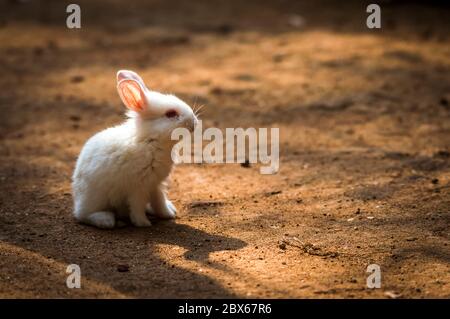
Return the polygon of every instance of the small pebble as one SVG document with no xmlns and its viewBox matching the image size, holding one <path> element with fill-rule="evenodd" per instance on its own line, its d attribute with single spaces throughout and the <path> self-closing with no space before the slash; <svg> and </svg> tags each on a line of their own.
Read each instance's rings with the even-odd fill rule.
<svg viewBox="0 0 450 319">
<path fill-rule="evenodd" d="M 73 121 L 77 122 L 81 120 L 81 117 L 77 115 L 72 115 L 68 118 L 72 121 Z"/>
<path fill-rule="evenodd" d="M 118 265 L 117 267 L 117 271 L 120 272 L 127 272 L 129 271 L 129 267 L 130 266 L 126 265 L 122 264 L 124 265 Z"/>
<path fill-rule="evenodd" d="M 84 81 L 84 76 L 80 75 L 76 75 L 72 77 L 71 77 L 70 81 L 73 83 L 80 83 Z"/>
</svg>

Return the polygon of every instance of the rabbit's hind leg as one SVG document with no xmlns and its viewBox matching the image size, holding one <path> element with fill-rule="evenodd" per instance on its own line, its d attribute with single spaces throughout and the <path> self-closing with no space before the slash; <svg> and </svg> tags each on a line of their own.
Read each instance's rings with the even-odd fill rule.
<svg viewBox="0 0 450 319">
<path fill-rule="evenodd" d="M 75 203 L 74 216 L 79 222 L 92 225 L 100 228 L 107 229 L 114 228 L 115 224 L 115 216 L 113 212 L 107 211 L 99 208 L 104 205 L 97 205 L 98 203 L 91 202 L 87 201 L 83 198 L 78 197 Z"/>
<path fill-rule="evenodd" d="M 115 217 L 114 213 L 106 211 L 98 211 L 100 212 L 96 212 L 85 215 L 82 219 L 80 219 L 81 222 L 95 226 L 99 228 L 106 229 L 110 229 L 115 227 Z"/>
</svg>

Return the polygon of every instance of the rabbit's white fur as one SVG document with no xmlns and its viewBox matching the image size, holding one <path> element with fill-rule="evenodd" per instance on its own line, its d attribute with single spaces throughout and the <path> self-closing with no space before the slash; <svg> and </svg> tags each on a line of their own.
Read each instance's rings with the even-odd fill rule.
<svg viewBox="0 0 450 319">
<path fill-rule="evenodd" d="M 175 218 L 176 210 L 174 206 L 165 195 L 164 182 L 170 173 L 172 166 L 171 151 L 174 144 L 170 137 L 172 130 L 178 127 L 187 127 L 193 130 L 198 121 L 190 106 L 174 96 L 162 94 L 148 90 L 139 76 L 135 72 L 122 70 L 117 73 L 119 95 L 129 110 L 129 119 L 121 125 L 106 129 L 91 137 L 84 146 L 78 158 L 73 176 L 74 215 L 78 221 L 102 228 L 114 228 L 117 217 L 128 216 L 135 226 L 150 226 L 151 224 L 146 215 L 146 209 L 150 206 L 156 216 L 162 218 Z"/>
</svg>

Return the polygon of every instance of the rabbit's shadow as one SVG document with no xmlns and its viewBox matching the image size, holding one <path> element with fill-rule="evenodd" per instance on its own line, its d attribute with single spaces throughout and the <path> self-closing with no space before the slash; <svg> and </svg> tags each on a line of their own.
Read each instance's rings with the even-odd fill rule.
<svg viewBox="0 0 450 319">
<path fill-rule="evenodd" d="M 219 272 L 236 275 L 235 271 L 221 262 L 210 260 L 210 254 L 216 252 L 237 250 L 247 246 L 247 243 L 239 239 L 217 234 L 210 233 L 183 223 L 179 219 L 171 220 L 152 219 L 152 227 L 138 228 L 128 224 L 124 227 L 111 230 L 102 230 L 86 225 L 78 225 L 85 238 L 96 238 L 95 246 L 99 248 L 109 243 L 110 250 L 103 255 L 100 264 L 108 264 L 129 263 L 131 275 L 134 271 L 134 267 L 141 268 L 144 264 L 147 270 L 137 271 L 136 276 L 144 278 L 144 280 L 164 287 L 165 292 L 158 292 L 150 287 L 142 289 L 139 293 L 146 297 L 165 297 L 184 296 L 190 298 L 200 298 L 206 295 L 224 298 L 238 297 L 222 285 L 219 279 L 206 273 L 191 268 L 193 262 L 201 264 L 201 268 L 218 270 Z M 131 292 L 123 282 L 119 283 L 114 280 L 117 274 L 105 281 L 105 277 L 101 275 L 101 268 L 97 274 L 94 268 L 90 273 L 90 277 L 105 282 L 118 291 L 125 293 Z M 176 252 L 170 251 L 170 247 L 163 247 L 166 245 L 182 248 L 184 252 L 180 255 Z M 80 253 L 73 252 L 71 258 L 78 258 Z M 131 247 L 131 251 L 125 251 L 124 247 Z M 182 264 L 185 260 L 188 264 Z"/>
<path fill-rule="evenodd" d="M 153 244 L 167 244 L 181 247 L 185 249 L 184 259 L 200 262 L 207 262 L 210 253 L 221 251 L 237 250 L 247 246 L 245 242 L 239 239 L 227 237 L 222 235 L 208 233 L 202 230 L 178 222 L 178 220 L 167 220 L 151 218 L 152 226 L 144 228 L 137 228 L 127 223 L 124 227 L 114 230 L 120 237 L 124 236 L 130 239 L 134 239 L 142 241 L 146 241 L 151 240 Z"/>
<path fill-rule="evenodd" d="M 39 255 L 66 264 L 76 264 L 80 266 L 83 277 L 105 285 L 126 296 L 152 298 L 203 298 L 207 296 L 219 298 L 232 298 L 238 296 L 222 284 L 220 278 L 207 272 L 198 271 L 197 262 L 203 269 L 212 268 L 229 273 L 234 271 L 222 263 L 210 261 L 210 253 L 241 249 L 247 245 L 244 241 L 223 235 L 210 233 L 183 223 L 183 220 L 153 220 L 152 227 L 138 228 L 130 225 L 122 228 L 103 230 L 91 226 L 76 223 L 71 217 L 66 216 L 67 223 L 47 224 L 47 230 L 42 237 L 35 235 L 38 239 L 26 241 L 29 236 L 18 224 L 5 224 L 4 230 L 11 234 L 23 234 L 19 236 L 11 236 L 7 242 Z M 50 282 L 56 286 L 54 294 L 57 296 L 61 282 Z M 120 265 L 126 265 L 126 275 L 118 269 Z M 181 255 L 176 249 L 172 251 L 170 246 L 182 248 Z M 76 234 L 76 240 L 71 240 L 67 234 Z M 78 291 L 67 290 L 74 293 Z M 39 263 L 33 266 L 39 267 Z"/>
</svg>

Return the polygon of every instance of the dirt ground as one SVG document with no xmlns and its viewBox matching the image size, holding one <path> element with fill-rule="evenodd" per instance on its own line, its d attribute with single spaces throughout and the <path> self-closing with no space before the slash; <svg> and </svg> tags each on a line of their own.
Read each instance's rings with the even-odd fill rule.
<svg viewBox="0 0 450 319">
<path fill-rule="evenodd" d="M 365 27 L 366 4 L 356 1 L 126 1 L 77 1 L 82 10 L 82 29 L 66 29 L 66 1 L 29 1 L 1 1 L 0 6 L 0 141 L 0 298 L 82 297 L 271 298 L 450 298 L 450 233 L 450 9 L 433 2 L 426 5 L 401 1 L 378 1 L 382 9 L 382 30 L 370 30 Z M 129 226 L 108 231 L 78 224 L 72 217 L 71 176 L 78 153 L 86 140 L 97 131 L 122 121 L 124 108 L 115 89 L 115 72 L 126 67 L 139 72 L 153 90 L 175 93 L 191 104 L 203 104 L 203 127 L 280 127 L 280 171 L 275 175 L 260 175 L 258 166 L 190 164 L 178 165 L 171 176 L 169 195 L 180 211 L 175 221 L 157 221 L 151 228 L 140 229 Z M 82 272 L 82 289 L 66 288 L 66 266 L 78 263 Z M 366 267 L 371 264 L 381 265 L 382 289 L 366 288 Z"/>
</svg>

